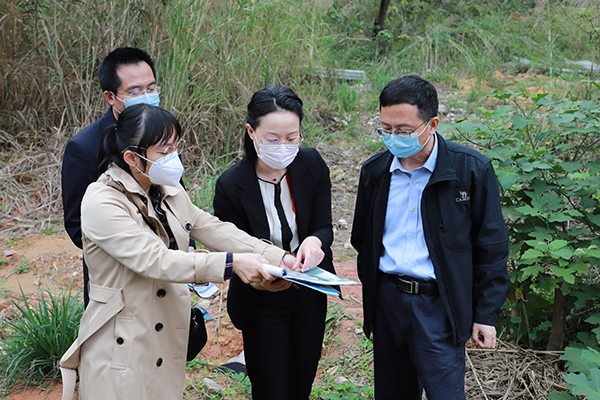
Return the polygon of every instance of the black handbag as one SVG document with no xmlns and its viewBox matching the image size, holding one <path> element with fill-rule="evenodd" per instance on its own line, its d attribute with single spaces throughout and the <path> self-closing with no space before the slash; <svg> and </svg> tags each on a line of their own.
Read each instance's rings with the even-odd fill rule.
<svg viewBox="0 0 600 400">
<path fill-rule="evenodd" d="M 197 307 L 191 307 L 191 314 L 189 334 L 187 353 L 187 360 L 188 362 L 194 359 L 203 348 L 207 341 L 207 333 L 203 313 L 201 309 Z"/>
</svg>

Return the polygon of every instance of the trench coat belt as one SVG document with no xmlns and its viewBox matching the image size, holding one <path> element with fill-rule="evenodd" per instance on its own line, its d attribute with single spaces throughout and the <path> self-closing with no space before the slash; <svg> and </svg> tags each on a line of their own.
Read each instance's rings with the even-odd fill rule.
<svg viewBox="0 0 600 400">
<path fill-rule="evenodd" d="M 89 326 L 85 326 L 83 331 L 80 326 L 79 334 L 76 340 L 62 357 L 59 363 L 63 384 L 62 400 L 72 400 L 74 395 L 76 380 L 76 369 L 80 363 L 80 349 L 82 344 L 124 308 L 124 303 L 122 289 L 106 287 L 90 283 L 90 299 L 103 304 L 99 312 L 94 317 Z M 85 318 L 85 311 L 82 322 Z"/>
</svg>

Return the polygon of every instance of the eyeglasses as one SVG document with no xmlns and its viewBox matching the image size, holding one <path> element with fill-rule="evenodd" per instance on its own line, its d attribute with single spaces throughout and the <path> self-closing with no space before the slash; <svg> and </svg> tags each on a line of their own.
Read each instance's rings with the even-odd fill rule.
<svg viewBox="0 0 600 400">
<path fill-rule="evenodd" d="M 423 124 L 427 123 L 424 129 L 415 136 L 418 136 L 426 130 L 429 125 L 431 118 L 429 118 L 418 125 L 415 129 L 411 131 L 403 130 L 390 131 L 382 128 L 377 128 L 376 131 L 379 135 L 385 138 L 388 138 L 393 136 L 405 138 L 407 139 L 412 137 L 415 133 Z"/>
<path fill-rule="evenodd" d="M 161 158 L 164 158 L 164 161 L 168 161 L 174 157 L 176 155 L 180 155 L 184 149 L 185 141 L 185 139 L 180 139 L 174 146 L 170 146 L 168 147 L 163 151 L 156 150 L 157 153 L 161 155 Z M 148 151 L 147 150 L 147 148 L 143 148 L 138 146 L 131 146 L 139 149 Z"/>
<path fill-rule="evenodd" d="M 300 135 L 286 139 L 288 140 L 280 141 L 279 139 L 273 138 L 267 138 L 264 143 L 262 143 L 257 139 L 258 143 L 262 145 L 266 145 L 271 146 L 278 148 L 282 145 L 291 145 L 295 146 L 300 144 L 302 143 L 304 139 L 302 134 L 298 134 Z"/>
<path fill-rule="evenodd" d="M 116 92 L 119 93 L 124 94 L 129 96 L 130 97 L 136 97 L 147 93 L 150 94 L 160 94 L 161 92 L 161 87 L 159 86 L 154 86 L 152 87 L 151 87 L 146 90 L 136 90 L 128 92 Z"/>
</svg>

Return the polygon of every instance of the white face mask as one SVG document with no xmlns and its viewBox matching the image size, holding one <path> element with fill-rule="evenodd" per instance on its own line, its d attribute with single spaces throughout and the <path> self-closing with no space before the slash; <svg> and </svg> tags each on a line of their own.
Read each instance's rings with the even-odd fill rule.
<svg viewBox="0 0 600 400">
<path fill-rule="evenodd" d="M 257 152 L 258 157 L 269 167 L 275 169 L 283 169 L 288 167 L 292 163 L 299 151 L 300 144 L 285 144 L 271 145 L 258 143 L 259 148 Z M 256 141 L 254 141 L 255 148 L 256 150 Z"/>
<path fill-rule="evenodd" d="M 177 187 L 182 176 L 184 169 L 177 151 L 175 151 L 162 157 L 156 161 L 152 161 L 136 153 L 141 158 L 151 163 L 151 165 L 147 175 L 136 166 L 136 167 L 140 173 L 149 178 L 153 184 Z"/>
</svg>

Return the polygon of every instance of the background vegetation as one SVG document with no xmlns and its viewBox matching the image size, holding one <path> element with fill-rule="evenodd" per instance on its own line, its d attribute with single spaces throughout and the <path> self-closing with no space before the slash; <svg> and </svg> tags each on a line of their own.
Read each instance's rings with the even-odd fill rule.
<svg viewBox="0 0 600 400">
<path fill-rule="evenodd" d="M 23 221 L 20 217 L 41 215 L 39 202 L 28 203 L 32 190 L 26 183 L 43 177 L 48 183 L 33 188 L 35 197 L 48 200 L 44 206 L 54 225 L 60 223 L 59 207 L 60 193 L 56 179 L 64 146 L 71 137 L 106 111 L 97 79 L 98 64 L 109 51 L 118 46 L 135 46 L 147 50 L 156 60 L 162 104 L 182 121 L 191 150 L 184 156 L 195 202 L 209 210 L 214 179 L 240 155 L 245 107 L 252 92 L 272 82 L 294 87 L 306 102 L 307 116 L 305 127 L 308 145 L 347 142 L 373 150 L 382 146 L 372 142 L 366 119 L 377 115 L 377 95 L 386 82 L 405 73 L 419 73 L 447 92 L 462 91 L 461 97 L 448 97 L 444 107 L 461 109 L 467 117 L 444 129 L 462 141 L 481 150 L 496 163 L 506 219 L 511 235 L 511 289 L 499 326 L 504 339 L 535 349 L 571 347 L 564 357 L 573 374 L 570 384 L 574 394 L 589 393 L 600 380 L 598 294 L 598 253 L 600 225 L 598 147 L 600 122 L 598 71 L 593 68 L 600 52 L 599 0 L 517 1 L 467 0 L 391 1 L 384 29 L 374 36 L 373 29 L 378 0 L 329 1 L 269 0 L 0 0 L 0 169 L 10 179 L 0 180 L 0 212 L 4 220 Z M 322 398 L 368 398 L 370 390 L 332 382 L 314 393 Z M 334 69 L 364 70 L 366 79 L 357 81 L 334 78 Z M 43 218 L 32 218 L 31 226 L 38 227 Z M 588 60 L 592 63 L 576 65 L 573 60 Z M 564 392 L 553 399 L 569 398 Z"/>
</svg>

